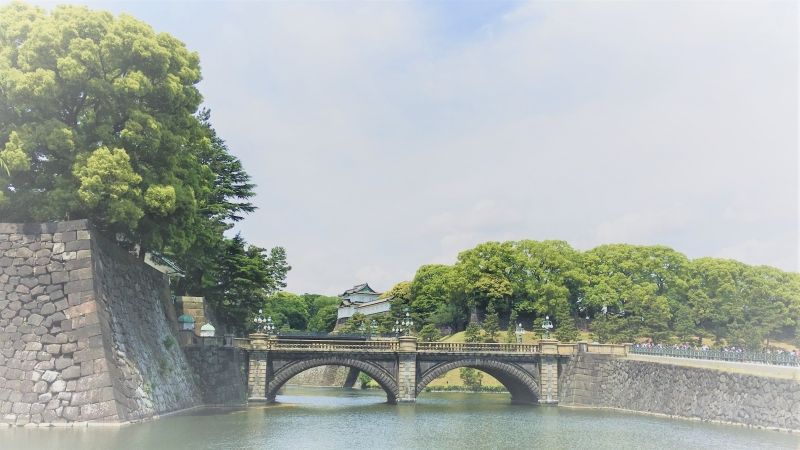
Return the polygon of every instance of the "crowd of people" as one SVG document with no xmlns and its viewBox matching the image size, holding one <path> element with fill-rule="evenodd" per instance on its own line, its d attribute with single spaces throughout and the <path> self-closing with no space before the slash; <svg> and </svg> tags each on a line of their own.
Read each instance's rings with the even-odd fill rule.
<svg viewBox="0 0 800 450">
<path fill-rule="evenodd" d="M 800 365 L 800 349 L 786 350 L 778 348 L 769 348 L 757 351 L 751 351 L 741 347 L 731 346 L 724 346 L 717 348 L 713 348 L 706 345 L 699 346 L 687 343 L 675 344 L 669 344 L 655 343 L 650 341 L 642 343 L 637 343 L 632 347 L 637 350 L 656 353 L 662 351 L 666 353 L 670 350 L 680 350 L 688 353 L 695 352 L 686 356 L 703 357 L 703 352 L 716 352 L 714 359 L 718 359 L 719 355 L 723 359 L 735 359 L 745 361 L 758 361 L 783 363 L 791 365 Z M 734 356 L 731 358 L 725 356 Z"/>
</svg>

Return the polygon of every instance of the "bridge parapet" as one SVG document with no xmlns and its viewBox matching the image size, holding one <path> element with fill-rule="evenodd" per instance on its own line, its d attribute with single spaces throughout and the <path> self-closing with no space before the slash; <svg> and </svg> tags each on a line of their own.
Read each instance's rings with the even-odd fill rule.
<svg viewBox="0 0 800 450">
<path fill-rule="evenodd" d="M 630 347 L 630 344 L 603 344 L 595 343 L 579 342 L 576 346 L 582 351 L 586 353 L 622 356 L 626 356 Z M 580 347 L 584 346 L 584 348 Z"/>
<path fill-rule="evenodd" d="M 435 353 L 467 353 L 480 354 L 489 353 L 493 354 L 500 353 L 511 353 L 516 354 L 520 353 L 529 354 L 535 354 L 540 353 L 539 346 L 535 344 L 497 343 L 466 343 L 444 342 L 420 342 L 417 346 L 418 352 Z"/>
<path fill-rule="evenodd" d="M 272 351 L 334 352 L 365 352 L 369 353 L 376 352 L 397 352 L 400 348 L 398 341 L 361 341 L 363 342 L 326 340 L 317 341 L 305 340 L 269 340 L 268 349 Z"/>
<path fill-rule="evenodd" d="M 539 354 L 555 355 L 563 357 L 576 356 L 579 352 L 620 356 L 626 356 L 630 349 L 630 344 L 604 344 L 584 342 L 572 343 L 563 343 L 553 340 L 542 340 L 536 343 L 527 344 L 507 343 L 489 343 L 437 342 L 416 342 L 415 351 L 422 353 L 522 354 L 534 355 Z M 378 339 L 362 341 L 340 340 L 279 339 L 263 334 L 253 334 L 248 338 L 237 338 L 232 340 L 233 347 L 247 350 L 341 352 L 388 352 L 409 351 L 401 348 L 401 340 L 405 340 L 407 346 L 414 341 L 414 337 L 399 339 Z"/>
</svg>

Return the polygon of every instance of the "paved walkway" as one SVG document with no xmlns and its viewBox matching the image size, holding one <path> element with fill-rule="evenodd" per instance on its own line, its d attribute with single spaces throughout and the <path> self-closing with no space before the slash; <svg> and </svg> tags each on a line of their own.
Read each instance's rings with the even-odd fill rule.
<svg viewBox="0 0 800 450">
<path fill-rule="evenodd" d="M 733 362 L 713 360 L 648 355 L 634 354 L 628 354 L 627 359 L 631 360 L 652 362 L 680 366 L 711 369 L 727 372 L 784 379 L 791 379 L 800 382 L 800 367 L 783 366 L 741 362 Z"/>
</svg>

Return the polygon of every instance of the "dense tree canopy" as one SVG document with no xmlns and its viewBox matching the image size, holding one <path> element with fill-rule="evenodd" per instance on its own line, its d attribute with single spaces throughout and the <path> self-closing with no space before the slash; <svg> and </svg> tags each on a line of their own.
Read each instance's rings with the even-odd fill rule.
<svg viewBox="0 0 800 450">
<path fill-rule="evenodd" d="M 227 238 L 223 233 L 245 213 L 253 211 L 253 186 L 246 172 L 211 126 L 209 111 L 198 111 L 202 98 L 197 86 L 201 78 L 199 56 L 169 34 L 155 32 L 150 26 L 128 15 L 114 15 L 78 6 L 57 6 L 51 12 L 16 1 L 0 8 L 0 215 L 3 221 L 22 222 L 90 218 L 94 226 L 143 258 L 148 251 L 174 258 L 187 274 L 175 287 L 177 294 L 205 295 L 218 309 L 223 325 L 242 329 L 249 309 L 281 287 L 288 267 L 281 247 L 268 251 L 247 245 L 241 237 Z"/>
<path fill-rule="evenodd" d="M 278 292 L 263 300 L 263 315 L 272 317 L 276 328 L 286 330 L 306 330 L 314 332 L 331 332 L 336 324 L 337 310 L 340 299 L 336 297 L 332 297 L 315 294 L 306 294 L 298 295 L 287 292 Z"/>
<path fill-rule="evenodd" d="M 75 6 L 57 6 L 51 13 L 20 3 L 12 3 L 0 11 L 0 105 L 0 154 L 8 169 L 3 179 L 0 215 L 19 222 L 88 217 L 100 228 L 124 235 L 130 242 L 152 248 L 189 245 L 198 206 L 205 201 L 215 174 L 199 160 L 201 153 L 208 153 L 212 138 L 196 115 L 202 97 L 195 85 L 201 80 L 198 54 L 188 51 L 182 42 L 165 33 L 156 33 L 147 25 L 127 15 L 116 16 Z"/>
<path fill-rule="evenodd" d="M 455 265 L 426 265 L 419 268 L 403 301 L 410 309 L 419 328 L 431 324 L 459 330 L 479 319 L 492 334 L 497 332 L 495 310 L 500 316 L 500 325 L 512 330 L 517 317 L 538 332 L 545 315 L 555 322 L 555 336 L 563 341 L 578 338 L 578 326 L 585 327 L 600 341 L 625 342 L 646 339 L 656 342 L 699 342 L 705 338 L 730 345 L 759 347 L 772 338 L 797 339 L 800 322 L 800 275 L 764 266 L 754 267 L 736 261 L 708 258 L 691 261 L 684 255 L 665 246 L 605 245 L 583 252 L 573 249 L 564 241 L 487 242 L 461 253 Z"/>
</svg>

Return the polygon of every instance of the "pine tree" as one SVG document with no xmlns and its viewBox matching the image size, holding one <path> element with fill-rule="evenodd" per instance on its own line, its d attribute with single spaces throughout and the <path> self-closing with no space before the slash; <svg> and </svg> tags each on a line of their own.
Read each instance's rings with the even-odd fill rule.
<svg viewBox="0 0 800 450">
<path fill-rule="evenodd" d="M 510 312 L 508 327 L 506 335 L 506 343 L 512 343 L 516 342 L 516 326 L 518 318 L 518 314 L 516 310 L 512 309 L 511 314 Z"/>
<path fill-rule="evenodd" d="M 484 342 L 492 343 L 497 342 L 497 335 L 499 331 L 499 318 L 494 306 L 494 302 L 490 301 L 487 306 L 486 315 L 483 325 L 485 333 Z"/>
<path fill-rule="evenodd" d="M 470 322 L 467 326 L 465 330 L 465 342 L 472 343 L 479 342 L 481 334 L 480 326 L 474 322 Z"/>
</svg>

